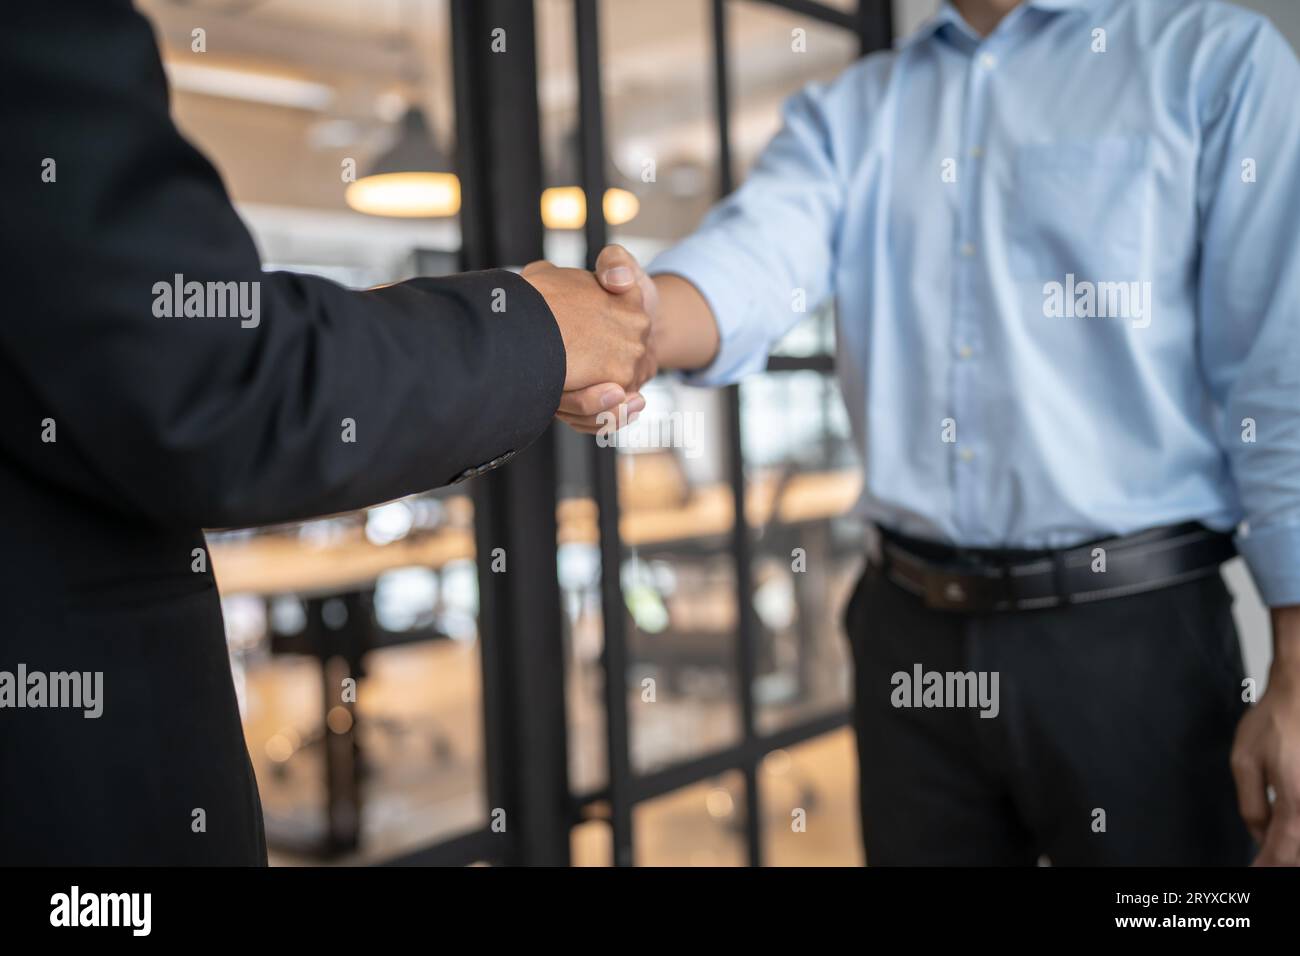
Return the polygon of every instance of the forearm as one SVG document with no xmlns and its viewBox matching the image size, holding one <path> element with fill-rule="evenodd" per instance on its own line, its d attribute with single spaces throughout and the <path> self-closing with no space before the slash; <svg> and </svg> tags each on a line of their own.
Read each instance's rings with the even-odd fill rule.
<svg viewBox="0 0 1300 956">
<path fill-rule="evenodd" d="M 689 371 L 708 367 L 717 355 L 720 341 L 717 323 L 706 299 L 691 282 L 680 276 L 672 274 L 662 274 L 653 277 L 653 283 L 659 296 L 653 330 L 655 354 L 661 367 Z"/>
<path fill-rule="evenodd" d="M 1273 669 L 1300 675 L 1300 604 L 1273 608 L 1271 612 L 1273 639 Z"/>
</svg>

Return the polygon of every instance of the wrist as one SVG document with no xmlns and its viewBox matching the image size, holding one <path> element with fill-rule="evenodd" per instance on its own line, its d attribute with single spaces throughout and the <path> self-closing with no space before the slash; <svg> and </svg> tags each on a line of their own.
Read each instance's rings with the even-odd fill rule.
<svg viewBox="0 0 1300 956">
<path fill-rule="evenodd" d="M 1284 607 L 1276 607 L 1271 610 L 1273 641 L 1273 669 L 1300 676 L 1300 605 L 1291 605 Z"/>
<path fill-rule="evenodd" d="M 716 321 L 708 302 L 692 282 L 679 275 L 666 273 L 651 277 L 656 293 L 656 302 L 652 321 L 656 355 L 661 367 L 692 371 L 708 367 L 717 356 L 720 345 L 720 337 Z"/>
</svg>

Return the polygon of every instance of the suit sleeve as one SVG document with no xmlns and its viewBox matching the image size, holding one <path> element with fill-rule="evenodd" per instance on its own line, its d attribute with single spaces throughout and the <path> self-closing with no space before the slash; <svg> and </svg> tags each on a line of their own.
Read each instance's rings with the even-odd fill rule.
<svg viewBox="0 0 1300 956">
<path fill-rule="evenodd" d="M 128 4 L 114 0 L 48 0 L 9 10 L 0 39 L 0 70 L 11 93 L 0 100 L 7 145 L 0 153 L 0 179 L 9 198 L 0 225 L 7 306 L 0 320 L 0 449 L 36 476 L 160 524 L 215 527 L 261 524 L 347 510 L 447 483 L 519 451 L 548 427 L 566 374 L 562 339 L 544 299 L 524 280 L 505 270 L 412 281 L 368 292 L 349 291 L 322 278 L 262 270 L 257 252 L 211 164 L 181 137 L 170 120 L 165 79 L 150 27 Z M 220 314 L 234 293 L 255 316 Z M 203 289 L 203 305 L 185 309 L 186 290 Z"/>
</svg>

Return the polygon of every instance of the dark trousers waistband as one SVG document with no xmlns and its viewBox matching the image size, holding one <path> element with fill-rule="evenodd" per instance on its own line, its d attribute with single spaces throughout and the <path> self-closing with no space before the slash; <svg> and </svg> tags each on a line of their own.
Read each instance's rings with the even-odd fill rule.
<svg viewBox="0 0 1300 956">
<path fill-rule="evenodd" d="M 881 527 L 883 571 L 898 585 L 922 597 L 929 606 L 946 610 L 969 612 L 1027 610 L 1124 596 L 1165 587 L 1213 572 L 1236 553 L 1230 533 L 1211 530 L 1198 522 L 1187 522 L 1120 536 L 1099 539 L 1066 549 L 1044 550 L 964 548 L 907 537 Z"/>
</svg>

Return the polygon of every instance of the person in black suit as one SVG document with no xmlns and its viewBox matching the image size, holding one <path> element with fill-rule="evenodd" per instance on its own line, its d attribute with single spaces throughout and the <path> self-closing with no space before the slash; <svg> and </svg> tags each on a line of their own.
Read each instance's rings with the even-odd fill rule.
<svg viewBox="0 0 1300 956">
<path fill-rule="evenodd" d="M 503 270 L 412 281 L 361 293 L 306 275 L 266 272 L 212 165 L 173 127 L 163 70 L 150 26 L 125 0 L 45 0 L 8 9 L 0 36 L 1 265 L 8 304 L 0 325 L 0 556 L 0 864 L 264 864 L 266 857 L 258 792 L 243 740 L 213 577 L 193 570 L 205 528 L 248 526 L 345 511 L 437 486 L 504 462 L 548 427 L 564 391 L 609 382 L 612 403 L 625 401 L 653 370 L 644 311 L 603 291 L 590 274 L 535 263 L 521 276 Z"/>
</svg>

